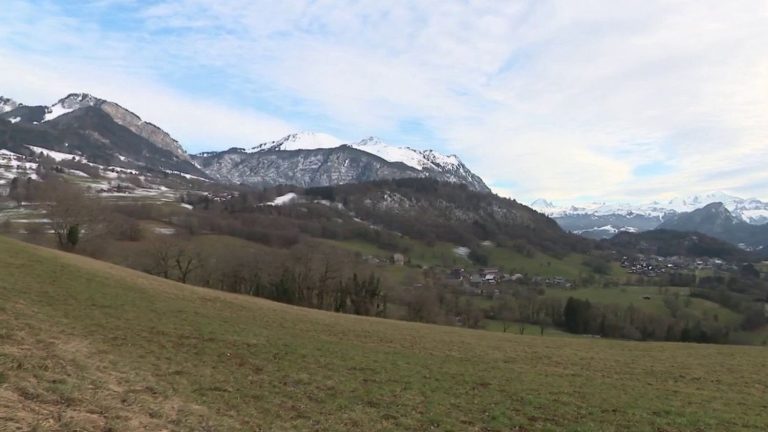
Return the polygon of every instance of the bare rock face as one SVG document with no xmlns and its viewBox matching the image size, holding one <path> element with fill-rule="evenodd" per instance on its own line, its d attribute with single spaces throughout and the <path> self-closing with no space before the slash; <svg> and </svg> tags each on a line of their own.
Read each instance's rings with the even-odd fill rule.
<svg viewBox="0 0 768 432">
<path fill-rule="evenodd" d="M 138 135 L 146 139 L 161 148 L 170 151 L 180 158 L 189 161 L 190 159 L 188 155 L 180 144 L 166 132 L 155 125 L 151 123 L 143 121 L 138 116 L 117 104 L 112 102 L 106 101 L 99 107 L 108 114 L 119 124 L 126 127 Z"/>
<path fill-rule="evenodd" d="M 109 115 L 117 123 L 129 129 L 136 134 L 148 140 L 160 148 L 167 150 L 171 152 L 182 160 L 191 161 L 190 157 L 179 143 L 166 132 L 153 124 L 142 120 L 139 116 L 117 104 L 112 102 L 97 98 L 91 95 L 83 93 L 73 93 L 58 101 L 53 107 L 59 106 L 68 111 L 90 106 L 99 108 Z"/>
</svg>

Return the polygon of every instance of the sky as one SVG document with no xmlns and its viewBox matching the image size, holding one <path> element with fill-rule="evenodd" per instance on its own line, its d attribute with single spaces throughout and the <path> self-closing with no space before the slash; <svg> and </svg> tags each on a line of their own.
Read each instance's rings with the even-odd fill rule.
<svg viewBox="0 0 768 432">
<path fill-rule="evenodd" d="M 344 0 L 282 1 L 239 0 L 3 0 L 0 9 L 0 94 L 27 104 L 51 104 L 70 92 L 87 92 L 119 103 L 168 131 L 191 152 L 251 146 L 298 131 L 327 132 L 349 142 L 376 135 L 389 143 L 456 154 L 497 193 L 526 202 L 542 197 L 562 204 L 595 201 L 647 201 L 719 190 L 747 197 L 768 198 L 768 25 L 768 2 L 761 0 L 600 1 Z"/>
</svg>

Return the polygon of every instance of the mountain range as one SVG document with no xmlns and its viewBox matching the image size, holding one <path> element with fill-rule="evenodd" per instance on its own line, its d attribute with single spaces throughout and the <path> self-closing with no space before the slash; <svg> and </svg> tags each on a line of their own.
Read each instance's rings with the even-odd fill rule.
<svg viewBox="0 0 768 432">
<path fill-rule="evenodd" d="M 729 210 L 724 203 L 716 202 L 707 205 L 691 212 L 681 213 L 673 216 L 664 221 L 658 228 L 661 229 L 681 231 L 693 231 L 702 233 L 728 242 L 739 246 L 743 249 L 752 250 L 768 250 L 768 224 L 752 224 L 745 221 Z"/>
<path fill-rule="evenodd" d="M 443 181 L 466 184 L 470 189 L 483 192 L 491 192 L 481 178 L 470 171 L 456 155 L 446 156 L 431 150 L 422 151 L 389 145 L 374 137 L 370 137 L 357 142 L 345 143 L 329 135 L 309 132 L 304 132 L 289 135 L 279 140 L 259 144 L 250 149 L 234 148 L 220 152 L 207 152 L 193 156 L 193 161 L 215 179 L 226 182 L 263 186 L 279 184 L 291 184 L 304 187 L 322 186 L 387 179 L 406 178 L 432 178 Z"/>
<path fill-rule="evenodd" d="M 248 149 L 239 148 L 189 155 L 180 143 L 159 127 L 144 120 L 119 104 L 84 93 L 72 93 L 49 106 L 28 106 L 0 96 L 0 126 L 0 148 L 22 155 L 30 155 L 32 147 L 47 149 L 83 158 L 92 163 L 133 169 L 172 172 L 229 183 L 263 186 L 290 184 L 305 187 L 322 186 L 397 178 L 432 178 L 443 181 L 466 184 L 472 190 L 490 192 L 488 186 L 455 155 L 446 156 L 432 150 L 419 150 L 387 144 L 374 137 L 348 143 L 326 134 L 309 132 L 295 133 L 277 140 L 258 144 Z"/>
<path fill-rule="evenodd" d="M 713 192 L 705 194 L 671 199 L 664 201 L 655 201 L 640 205 L 624 203 L 613 204 L 600 202 L 583 205 L 559 206 L 544 199 L 539 199 L 531 203 L 531 207 L 555 219 L 565 230 L 593 238 L 608 238 L 619 232 L 640 232 L 654 229 L 661 226 L 664 222 L 682 214 L 694 211 L 712 203 L 721 203 L 736 220 L 752 225 L 760 225 L 768 223 L 768 203 L 755 198 L 743 198 L 721 192 Z"/>
</svg>

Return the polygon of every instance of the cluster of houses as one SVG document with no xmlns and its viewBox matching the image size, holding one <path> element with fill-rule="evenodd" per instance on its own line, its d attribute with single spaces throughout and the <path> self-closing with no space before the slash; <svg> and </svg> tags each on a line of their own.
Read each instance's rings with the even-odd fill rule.
<svg viewBox="0 0 768 432">
<path fill-rule="evenodd" d="M 468 282 L 470 286 L 477 287 L 487 285 L 496 285 L 508 282 L 513 282 L 520 281 L 525 277 L 521 274 L 508 274 L 503 272 L 499 269 L 494 267 L 483 267 L 474 272 L 468 272 L 462 268 L 454 268 L 450 273 L 450 277 L 455 280 L 462 280 Z"/>
<path fill-rule="evenodd" d="M 540 286 L 550 287 L 573 288 L 573 282 L 566 278 L 559 276 L 553 276 L 551 277 L 534 277 L 532 280 L 532 284 Z"/>
<path fill-rule="evenodd" d="M 620 259 L 620 264 L 628 273 L 648 277 L 655 277 L 668 272 L 691 271 L 706 269 L 731 270 L 733 266 L 718 258 L 699 257 L 693 258 L 678 256 L 664 257 L 653 255 L 638 255 L 630 257 L 625 256 Z"/>
</svg>

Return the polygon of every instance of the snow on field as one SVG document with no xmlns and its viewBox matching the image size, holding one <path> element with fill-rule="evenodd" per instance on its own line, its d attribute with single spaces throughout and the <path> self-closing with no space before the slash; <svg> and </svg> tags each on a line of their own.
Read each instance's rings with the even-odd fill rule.
<svg viewBox="0 0 768 432">
<path fill-rule="evenodd" d="M 59 152 L 35 146 L 28 145 L 26 146 L 36 153 L 42 153 L 47 156 L 57 161 L 68 160 L 74 160 L 82 162 L 88 162 L 81 156 L 67 153 Z"/>
<path fill-rule="evenodd" d="M 176 229 L 172 228 L 154 227 L 153 230 L 155 233 L 165 235 L 172 235 L 176 233 Z"/>
<path fill-rule="evenodd" d="M 298 198 L 298 194 L 292 192 L 281 196 L 276 198 L 276 199 L 266 205 L 279 206 L 285 205 L 289 204 Z"/>
<path fill-rule="evenodd" d="M 180 203 L 180 206 L 186 209 L 187 209 L 191 210 L 195 208 L 191 205 L 184 203 Z"/>
<path fill-rule="evenodd" d="M 8 120 L 13 124 L 17 123 L 22 119 L 19 117 L 12 117 Z"/>
<path fill-rule="evenodd" d="M 461 257 L 466 258 L 468 257 L 471 251 L 469 247 L 458 246 L 460 247 L 455 247 L 453 250 L 454 254 Z"/>
<path fill-rule="evenodd" d="M 188 179 L 199 180 L 201 181 L 210 182 L 210 180 L 200 177 L 185 173 L 182 172 L 169 170 L 170 171 L 166 171 L 167 173 L 172 174 L 178 175 L 184 177 Z"/>
<path fill-rule="evenodd" d="M 65 171 L 69 174 L 78 177 L 86 178 L 90 178 L 91 177 L 87 174 L 83 172 L 78 170 L 69 169 Z"/>
<path fill-rule="evenodd" d="M 36 178 L 35 170 L 37 169 L 37 163 L 26 162 L 24 157 L 7 150 L 0 150 L 0 178 L 11 179 L 20 175 L 20 174 L 35 178 Z"/>
</svg>

